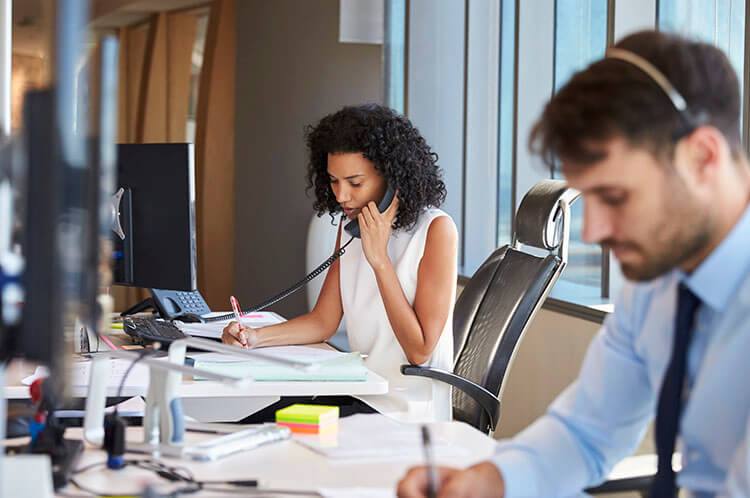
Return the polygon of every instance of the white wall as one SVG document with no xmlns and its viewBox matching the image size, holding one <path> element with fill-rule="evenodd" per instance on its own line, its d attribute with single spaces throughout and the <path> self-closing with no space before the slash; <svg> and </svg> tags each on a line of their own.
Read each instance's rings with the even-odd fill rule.
<svg viewBox="0 0 750 498">
<path fill-rule="evenodd" d="M 381 101 L 383 81 L 381 45 L 369 44 L 339 43 L 339 0 L 242 0 L 236 2 L 237 60 L 236 76 L 235 161 L 236 232 L 235 241 L 235 294 L 243 305 L 248 307 L 281 291 L 305 276 L 305 245 L 308 223 L 312 214 L 312 199 L 305 194 L 306 153 L 303 134 L 304 127 L 347 105 Z M 307 311 L 303 289 L 272 308 L 285 316 L 292 317 Z"/>
<path fill-rule="evenodd" d="M 541 309 L 525 334 L 509 373 L 508 383 L 503 395 L 499 427 L 495 434 L 499 438 L 513 436 L 545 412 L 547 406 L 577 375 L 587 347 L 599 328 L 599 324 L 544 309 Z"/>
</svg>

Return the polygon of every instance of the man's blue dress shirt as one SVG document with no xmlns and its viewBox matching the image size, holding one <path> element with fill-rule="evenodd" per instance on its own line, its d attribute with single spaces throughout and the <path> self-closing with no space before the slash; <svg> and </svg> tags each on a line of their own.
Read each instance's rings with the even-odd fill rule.
<svg viewBox="0 0 750 498">
<path fill-rule="evenodd" d="M 647 283 L 627 283 L 616 302 L 614 313 L 608 317 L 589 347 L 579 376 L 551 405 L 547 413 L 511 440 L 500 441 L 494 460 L 506 481 L 506 496 L 510 498 L 525 496 L 564 497 L 576 495 L 583 489 L 601 483 L 615 464 L 635 451 L 655 413 L 659 392 L 671 353 L 678 284 L 682 280 L 701 300 L 688 357 L 687 385 L 677 449 L 682 452 L 682 471 L 678 474 L 677 483 L 696 497 L 711 496 L 750 497 L 750 246 L 750 211 L 749 207 L 727 237 L 691 275 L 675 270 Z"/>
</svg>

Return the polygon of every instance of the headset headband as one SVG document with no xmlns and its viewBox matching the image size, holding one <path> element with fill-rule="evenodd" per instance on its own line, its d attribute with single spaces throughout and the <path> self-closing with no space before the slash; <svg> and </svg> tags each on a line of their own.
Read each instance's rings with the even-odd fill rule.
<svg viewBox="0 0 750 498">
<path fill-rule="evenodd" d="M 707 116 L 705 112 L 701 112 L 696 115 L 690 111 L 684 98 L 671 83 L 664 74 L 645 58 L 630 51 L 618 48 L 608 48 L 606 51 L 606 58 L 622 60 L 638 68 L 648 76 L 655 83 L 661 88 L 684 120 L 684 125 L 675 134 L 674 138 L 677 140 L 687 135 L 699 126 L 707 122 Z"/>
</svg>

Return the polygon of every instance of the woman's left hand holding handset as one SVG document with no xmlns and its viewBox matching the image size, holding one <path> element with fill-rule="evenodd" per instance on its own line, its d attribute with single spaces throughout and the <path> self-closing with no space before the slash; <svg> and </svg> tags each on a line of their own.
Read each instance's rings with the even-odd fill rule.
<svg viewBox="0 0 750 498">
<path fill-rule="evenodd" d="M 362 248 L 367 261 L 374 270 L 382 269 L 386 264 L 390 263 L 387 251 L 388 243 L 392 229 L 392 224 L 398 209 L 398 193 L 397 191 L 389 207 L 382 213 L 380 213 L 375 202 L 371 201 L 362 209 L 357 218 L 360 226 Z"/>
</svg>

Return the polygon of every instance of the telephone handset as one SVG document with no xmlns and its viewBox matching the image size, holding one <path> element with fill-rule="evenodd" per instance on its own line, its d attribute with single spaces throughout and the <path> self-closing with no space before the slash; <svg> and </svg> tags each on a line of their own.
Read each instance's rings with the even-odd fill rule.
<svg viewBox="0 0 750 498">
<path fill-rule="evenodd" d="M 383 213 L 391 204 L 395 195 L 395 191 L 391 185 L 388 186 L 383 198 L 378 205 L 378 209 L 380 213 Z M 361 234 L 358 219 L 350 221 L 344 226 L 344 230 L 352 237 L 361 238 Z"/>
<path fill-rule="evenodd" d="M 263 302 L 256 305 L 248 309 L 243 309 L 242 312 L 244 314 L 262 310 L 283 299 L 294 292 L 325 271 L 334 262 L 343 255 L 347 246 L 356 238 L 360 238 L 361 236 L 359 224 L 357 220 L 353 220 L 344 225 L 344 230 L 350 235 L 350 239 L 339 248 L 335 253 L 309 274 L 301 280 L 287 289 Z M 378 209 L 381 213 L 388 209 L 395 196 L 395 189 L 389 185 L 383 198 L 378 205 Z M 208 322 L 233 318 L 233 313 L 204 319 Z"/>
</svg>

